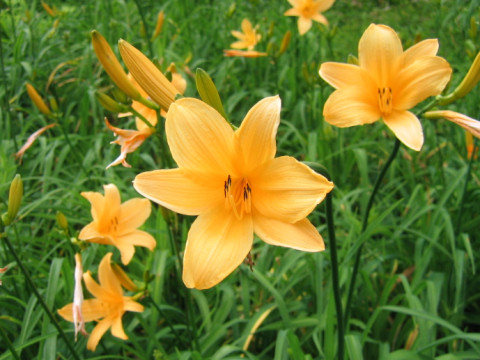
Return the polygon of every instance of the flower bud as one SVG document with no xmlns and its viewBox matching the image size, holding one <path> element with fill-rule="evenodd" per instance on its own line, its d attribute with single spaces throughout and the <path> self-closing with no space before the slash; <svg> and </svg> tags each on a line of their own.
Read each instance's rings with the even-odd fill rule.
<svg viewBox="0 0 480 360">
<path fill-rule="evenodd" d="M 117 264 L 113 263 L 112 265 L 112 269 L 115 274 L 115 275 L 120 282 L 124 288 L 130 291 L 135 292 L 139 290 L 138 286 L 132 281 L 121 267 Z"/>
<path fill-rule="evenodd" d="M 199 94 L 202 100 L 206 103 L 211 106 L 216 110 L 227 120 L 227 117 L 225 112 L 218 92 L 212 80 L 208 74 L 202 68 L 198 68 L 196 72 L 196 86 Z"/>
<path fill-rule="evenodd" d="M 152 37 L 152 40 L 156 38 L 160 33 L 163 27 L 164 19 L 164 12 L 163 10 L 159 12 L 157 17 L 157 21 L 154 33 Z"/>
<path fill-rule="evenodd" d="M 29 83 L 27 83 L 26 86 L 27 92 L 29 96 L 34 104 L 38 109 L 41 112 L 45 115 L 50 116 L 52 113 L 50 109 L 47 105 L 43 100 L 34 87 Z"/>
<path fill-rule="evenodd" d="M 2 217 L 3 223 L 7 226 L 11 224 L 15 218 L 17 214 L 20 207 L 21 202 L 23 195 L 23 183 L 20 175 L 17 174 L 10 185 L 8 206 L 8 210 L 6 215 Z"/>
<path fill-rule="evenodd" d="M 117 102 L 113 99 L 104 93 L 96 91 L 95 95 L 100 104 L 107 110 L 113 113 L 119 113 L 128 111 L 128 107 L 124 105 Z"/>
<path fill-rule="evenodd" d="M 179 93 L 163 74 L 144 54 L 127 42 L 123 40 L 119 40 L 119 48 L 122 58 L 133 77 L 151 98 L 165 110 L 168 110 L 170 104 L 175 101 L 175 96 Z"/>
<path fill-rule="evenodd" d="M 116 85 L 131 98 L 138 101 L 141 97 L 140 93 L 130 81 L 127 77 L 127 75 L 108 43 L 102 35 L 94 29 L 91 33 L 93 47 L 98 59 L 109 76 Z"/>
<path fill-rule="evenodd" d="M 57 211 L 56 215 L 56 219 L 57 223 L 63 230 L 67 232 L 68 230 L 68 222 L 65 215 L 60 211 Z"/>
<path fill-rule="evenodd" d="M 468 72 L 462 81 L 452 93 L 443 97 L 439 97 L 439 104 L 444 105 L 448 104 L 467 95 L 475 86 L 480 80 L 480 51 L 476 56 Z"/>
<path fill-rule="evenodd" d="M 282 40 L 282 41 L 278 54 L 278 56 L 282 55 L 285 52 L 289 45 L 291 38 L 291 32 L 289 29 L 285 34 Z"/>
</svg>

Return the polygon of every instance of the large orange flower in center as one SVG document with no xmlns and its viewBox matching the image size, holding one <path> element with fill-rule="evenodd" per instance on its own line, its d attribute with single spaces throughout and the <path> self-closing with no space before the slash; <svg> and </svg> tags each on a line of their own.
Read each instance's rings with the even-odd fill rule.
<svg viewBox="0 0 480 360">
<path fill-rule="evenodd" d="M 180 99 L 170 106 L 166 122 L 166 134 L 171 153 L 180 168 L 154 171 L 139 174 L 134 181 L 134 188 L 144 196 L 176 212 L 188 215 L 198 215 L 189 232 L 184 257 L 183 279 L 186 286 L 201 289 L 212 287 L 229 275 L 246 257 L 252 246 L 254 233 L 267 243 L 308 251 L 320 251 L 324 249 L 324 243 L 317 230 L 306 217 L 333 187 L 332 183 L 292 157 L 284 156 L 276 158 L 276 133 L 280 118 L 281 100 L 276 96 L 261 100 L 248 113 L 239 129 L 235 131 L 218 112 L 200 100 L 189 98 Z"/>
</svg>

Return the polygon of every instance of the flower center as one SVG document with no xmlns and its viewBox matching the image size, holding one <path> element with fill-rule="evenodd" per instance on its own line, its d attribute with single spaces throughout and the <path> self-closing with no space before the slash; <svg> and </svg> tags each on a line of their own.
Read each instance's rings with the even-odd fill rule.
<svg viewBox="0 0 480 360">
<path fill-rule="evenodd" d="M 381 88 L 383 89 L 378 88 L 378 103 L 380 111 L 383 115 L 387 115 L 391 113 L 392 109 L 392 98 L 393 100 L 392 93 L 392 88 L 388 87 Z"/>
<path fill-rule="evenodd" d="M 251 188 L 246 178 L 242 178 L 238 180 L 233 180 L 229 174 L 227 179 L 224 183 L 225 209 L 229 210 L 233 210 L 234 214 L 238 219 L 242 218 L 244 213 L 250 214 L 251 210 Z"/>
</svg>

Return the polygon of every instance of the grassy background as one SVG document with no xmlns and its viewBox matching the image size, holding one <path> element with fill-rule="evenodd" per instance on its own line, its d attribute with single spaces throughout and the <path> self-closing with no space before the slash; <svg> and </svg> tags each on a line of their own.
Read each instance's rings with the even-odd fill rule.
<svg viewBox="0 0 480 360">
<path fill-rule="evenodd" d="M 420 39 L 439 38 L 439 55 L 447 59 L 454 70 L 451 87 L 458 85 L 480 47 L 480 35 L 475 30 L 480 21 L 480 0 L 338 1 L 326 14 L 331 27 L 316 25 L 304 37 L 297 34 L 296 19 L 282 16 L 289 7 L 288 1 L 139 1 L 140 7 L 133 1 L 48 1 L 58 10 L 57 15 L 49 16 L 39 1 L 6 0 L 0 2 L 1 63 L 0 172 L 0 213 L 6 211 L 9 184 L 17 172 L 23 176 L 25 192 L 19 218 L 3 235 L 10 239 L 48 307 L 55 311 L 71 301 L 73 292 L 73 252 L 69 242 L 91 220 L 88 202 L 79 195 L 81 191 L 102 191 L 102 184 L 113 183 L 119 187 L 123 200 L 138 196 L 130 183 L 138 172 L 167 166 L 158 150 L 164 135 L 149 138 L 128 160 L 133 168 L 104 168 L 119 155 L 119 147 L 108 144 L 114 138 L 102 122 L 107 113 L 118 127 L 133 127 L 133 123 L 105 112 L 93 97 L 96 89 L 111 90 L 112 84 L 100 66 L 90 45 L 90 31 L 97 28 L 117 52 L 116 43 L 122 37 L 159 62 L 164 71 L 171 61 L 188 80 L 187 96 L 197 96 L 192 75 L 199 66 L 210 74 L 218 88 L 228 115 L 234 124 L 239 124 L 251 106 L 264 97 L 279 93 L 282 100 L 282 119 L 277 138 L 279 155 L 289 154 L 300 160 L 318 162 L 327 167 L 335 183 L 334 204 L 340 266 L 340 283 L 344 301 L 355 255 L 361 243 L 365 243 L 346 342 L 348 359 L 480 359 L 480 284 L 476 274 L 480 233 L 480 166 L 467 158 L 464 130 L 450 123 L 422 119 L 426 141 L 419 154 L 402 146 L 378 193 L 366 232 L 361 236 L 361 220 L 376 177 L 394 145 L 394 135 L 382 124 L 344 129 L 334 128 L 322 120 L 322 107 L 332 89 L 318 77 L 318 66 L 325 61 L 345 62 L 349 54 L 357 55 L 358 40 L 369 23 L 386 23 L 398 32 L 406 48 Z M 126 270 L 140 285 L 150 274 L 149 295 L 141 301 L 147 309 L 141 314 L 128 313 L 122 318 L 129 340 L 124 342 L 106 333 L 94 354 L 86 349 L 86 338 L 80 337 L 74 348 L 81 359 L 239 359 L 334 359 L 337 350 L 335 306 L 333 302 L 329 245 L 324 253 L 309 254 L 255 242 L 252 254 L 256 263 L 253 272 L 244 264 L 222 283 L 209 291 L 186 291 L 178 275 L 179 265 L 161 212 L 156 206 L 144 228 L 157 238 L 157 248 L 151 253 L 140 248 Z M 8 248 L 0 237 L 0 267 L 9 265 L 0 288 L 0 359 L 73 359 L 72 354 L 43 310 Z M 263 40 L 256 46 L 259 51 L 278 49 L 285 31 L 292 31 L 292 42 L 283 56 L 251 59 L 225 58 L 222 53 L 234 40 L 229 31 L 239 28 L 244 17 L 259 25 Z M 61 115 L 56 126 L 39 138 L 19 163 L 12 158 L 31 133 L 51 122 L 34 107 L 25 90 L 26 81 L 32 83 L 46 99 L 56 99 Z M 449 108 L 479 119 L 478 88 Z M 91 244 L 83 253 L 84 268 L 95 272 L 101 258 L 111 248 Z M 323 203 L 311 214 L 311 219 L 327 240 Z M 182 249 L 191 218 L 178 217 L 177 245 Z M 161 36 L 149 43 L 159 10 L 165 10 L 165 22 Z M 63 232 L 54 221 L 58 210 L 67 216 L 70 232 Z M 72 342 L 73 326 L 55 315 Z M 252 328 L 259 326 L 246 351 L 242 351 Z M 188 301 L 194 309 L 188 318 Z"/>
</svg>

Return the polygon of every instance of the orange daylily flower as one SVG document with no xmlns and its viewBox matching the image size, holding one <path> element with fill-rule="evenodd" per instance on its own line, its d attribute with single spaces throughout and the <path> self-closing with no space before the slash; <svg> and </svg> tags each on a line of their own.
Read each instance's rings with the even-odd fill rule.
<svg viewBox="0 0 480 360">
<path fill-rule="evenodd" d="M 82 310 L 83 318 L 85 322 L 98 321 L 89 338 L 87 345 L 87 349 L 94 351 L 105 332 L 110 328 L 112 335 L 124 340 L 129 339 L 124 331 L 122 323 L 122 316 L 126 311 L 139 312 L 143 312 L 144 307 L 131 297 L 123 296 L 123 291 L 120 282 L 113 271 L 110 263 L 111 259 L 112 253 L 107 253 L 102 260 L 99 266 L 99 285 L 93 278 L 89 271 L 83 274 L 83 279 L 88 290 L 96 298 L 84 300 L 82 304 Z M 73 322 L 73 303 L 71 303 L 57 311 L 65 320 Z"/>
<path fill-rule="evenodd" d="M 253 50 L 254 46 L 261 40 L 261 35 L 257 34 L 258 24 L 254 29 L 248 19 L 243 19 L 241 26 L 242 32 L 234 30 L 231 31 L 231 34 L 239 40 L 231 44 L 232 49 L 242 49 Z"/>
<path fill-rule="evenodd" d="M 276 148 L 276 133 L 280 120 L 281 101 L 278 96 L 262 99 L 249 111 L 240 127 L 235 132 L 229 123 L 214 109 L 200 100 L 188 98 L 178 100 L 170 106 L 165 125 L 167 140 L 173 157 L 180 168 L 145 172 L 136 176 L 134 186 L 139 193 L 165 207 L 184 215 L 198 215 L 189 231 L 184 256 L 183 281 L 187 287 L 202 289 L 210 288 L 220 282 L 242 263 L 252 247 L 254 232 L 261 239 L 269 244 L 288 247 L 306 251 L 321 251 L 325 249 L 322 237 L 306 217 L 333 187 L 332 183 L 292 157 L 286 156 L 275 158 Z"/>
<path fill-rule="evenodd" d="M 268 54 L 264 52 L 260 52 L 253 50 L 246 51 L 238 50 L 234 50 L 228 49 L 230 50 L 224 50 L 224 56 L 231 57 L 241 57 L 250 58 L 263 57 L 268 55 Z"/>
<path fill-rule="evenodd" d="M 101 244 L 113 245 L 118 248 L 121 254 L 121 260 L 124 265 L 128 264 L 133 256 L 135 251 L 134 246 L 142 246 L 152 250 L 156 245 L 156 241 L 151 235 L 144 231 L 136 229 L 143 224 L 149 216 L 151 211 L 151 205 L 148 200 L 137 198 L 131 199 L 121 204 L 120 194 L 116 186 L 112 184 L 104 185 L 105 195 L 95 192 L 83 192 L 80 194 L 92 204 L 91 213 L 94 220 L 81 230 L 78 239 Z"/>
<path fill-rule="evenodd" d="M 293 7 L 285 12 L 284 15 L 289 16 L 298 16 L 298 28 L 300 35 L 303 35 L 310 30 L 313 20 L 328 26 L 328 21 L 322 13 L 329 9 L 333 4 L 335 0 L 287 0 Z"/>
<path fill-rule="evenodd" d="M 440 94 L 448 82 L 452 71 L 447 61 L 436 55 L 439 46 L 437 39 L 428 39 L 420 42 L 405 51 L 397 34 L 388 26 L 371 24 L 364 33 L 359 43 L 359 65 L 328 62 L 321 65 L 319 72 L 320 76 L 337 90 L 330 95 L 325 104 L 323 114 L 328 123 L 341 127 L 347 127 L 372 123 L 382 118 L 384 122 L 406 146 L 417 151 L 421 149 L 424 140 L 422 126 L 418 119 L 409 109 L 429 97 Z"/>
</svg>

